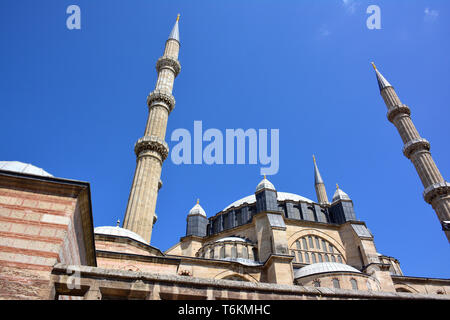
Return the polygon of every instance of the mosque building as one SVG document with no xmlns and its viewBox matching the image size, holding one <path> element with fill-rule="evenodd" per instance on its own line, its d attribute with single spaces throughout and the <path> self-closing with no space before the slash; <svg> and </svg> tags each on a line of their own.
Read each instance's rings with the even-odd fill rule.
<svg viewBox="0 0 450 320">
<path fill-rule="evenodd" d="M 170 299 L 376 299 L 450 299 L 450 279 L 442 279 L 405 276 L 397 259 L 378 252 L 373 235 L 364 221 L 359 220 L 352 198 L 337 185 L 330 202 L 316 160 L 313 156 L 314 183 L 317 199 L 313 200 L 294 193 L 281 191 L 283 186 L 274 186 L 266 176 L 255 186 L 249 186 L 248 195 L 234 201 L 214 215 L 208 215 L 198 201 L 186 215 L 186 235 L 165 252 L 151 245 L 152 229 L 158 218 L 155 212 L 158 193 L 162 185 L 160 178 L 163 164 L 170 152 L 165 139 L 168 118 L 176 104 L 172 93 L 174 81 L 182 69 L 178 59 L 180 45 L 179 15 L 166 43 L 163 55 L 156 61 L 157 83 L 147 100 L 149 112 L 144 134 L 135 144 L 136 168 L 122 225 L 94 227 L 89 183 L 55 177 L 40 168 L 15 161 L 0 161 L 0 299 L 149 299 L 153 300 Z M 431 158 L 429 143 L 419 135 L 410 118 L 410 109 L 401 103 L 393 88 L 375 68 L 380 92 L 388 108 L 388 118 L 397 127 L 405 145 L 402 152 L 413 162 L 425 187 L 424 198 L 435 210 L 445 233 L 449 238 L 450 208 L 450 184 L 445 181 Z M 159 208 L 161 217 L 165 208 Z"/>
</svg>

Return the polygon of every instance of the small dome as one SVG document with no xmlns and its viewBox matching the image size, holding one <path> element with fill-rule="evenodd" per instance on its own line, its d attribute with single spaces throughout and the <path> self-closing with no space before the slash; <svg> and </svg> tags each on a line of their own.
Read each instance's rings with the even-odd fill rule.
<svg viewBox="0 0 450 320">
<path fill-rule="evenodd" d="M 340 189 L 338 185 L 337 184 L 337 188 L 333 196 L 332 202 L 334 202 L 338 200 L 351 200 L 349 196 L 343 191 Z"/>
<path fill-rule="evenodd" d="M 52 177 L 54 176 L 50 174 L 44 170 L 30 164 L 24 163 L 17 161 L 0 161 L 0 170 L 4 170 L 9 171 L 36 175 L 41 176 Z"/>
<path fill-rule="evenodd" d="M 317 263 L 308 265 L 300 269 L 296 270 L 294 275 L 295 279 L 321 273 L 340 272 L 348 272 L 361 273 L 360 271 L 349 265 L 345 264 L 330 262 L 326 262 L 324 263 Z"/>
<path fill-rule="evenodd" d="M 276 191 L 276 190 L 273 184 L 268 180 L 267 180 L 265 176 L 264 177 L 262 181 L 258 184 L 256 188 L 256 192 L 263 189 L 268 189 Z"/>
<path fill-rule="evenodd" d="M 147 244 L 147 242 L 139 235 L 127 229 L 122 228 L 118 226 L 115 227 L 111 226 L 103 226 L 99 227 L 94 228 L 94 234 L 115 235 L 113 236 L 127 237 L 142 243 Z"/>
<path fill-rule="evenodd" d="M 230 236 L 230 237 L 221 238 L 221 239 L 214 241 L 217 242 L 233 241 L 235 242 L 248 242 L 247 240 L 239 237 Z"/>
<path fill-rule="evenodd" d="M 189 212 L 188 216 L 195 215 L 201 215 L 205 217 L 206 217 L 206 213 L 202 207 L 200 205 L 198 201 L 197 203 Z"/>
</svg>

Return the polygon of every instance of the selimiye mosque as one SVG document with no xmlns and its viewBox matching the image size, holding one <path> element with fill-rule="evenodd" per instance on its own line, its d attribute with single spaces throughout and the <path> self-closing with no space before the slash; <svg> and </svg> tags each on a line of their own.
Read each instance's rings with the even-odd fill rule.
<svg viewBox="0 0 450 320">
<path fill-rule="evenodd" d="M 148 113 L 144 136 L 135 142 L 136 168 L 122 225 L 94 227 L 91 202 L 90 183 L 55 177 L 44 170 L 18 161 L 0 161 L 0 299 L 86 299 L 91 300 L 136 299 L 160 300 L 185 299 L 191 300 L 234 299 L 260 300 L 281 299 L 450 299 L 450 279 L 425 278 L 404 275 L 398 259 L 378 252 L 367 223 L 358 219 L 351 196 L 337 185 L 330 199 L 315 158 L 313 162 L 314 184 L 317 199 L 309 199 L 298 194 L 284 191 L 282 185 L 276 186 L 265 176 L 248 187 L 248 193 L 239 199 L 230 199 L 230 204 L 215 214 L 206 213 L 198 201 L 186 214 L 186 235 L 164 252 L 151 244 L 152 231 L 157 219 L 155 212 L 159 190 L 162 186 L 161 171 L 169 152 L 165 139 L 168 120 L 176 105 L 172 92 L 175 79 L 181 71 L 179 21 L 179 15 L 164 47 L 163 55 L 156 62 L 157 80 L 155 88 L 147 97 Z M 398 130 L 404 144 L 403 153 L 414 165 L 424 186 L 424 200 L 431 205 L 442 225 L 442 231 L 450 239 L 450 184 L 443 179 L 431 156 L 429 142 L 420 136 L 411 119 L 409 106 L 402 104 L 393 87 L 374 66 L 378 87 L 388 110 L 387 118 Z M 160 219 L 165 219 L 164 208 L 159 207 Z"/>
</svg>

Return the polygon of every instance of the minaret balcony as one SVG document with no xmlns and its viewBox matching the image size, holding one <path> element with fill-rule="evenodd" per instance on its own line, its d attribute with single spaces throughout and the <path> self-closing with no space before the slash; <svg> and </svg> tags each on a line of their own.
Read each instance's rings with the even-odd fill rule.
<svg viewBox="0 0 450 320">
<path fill-rule="evenodd" d="M 167 56 L 163 56 L 158 59 L 158 60 L 156 64 L 156 69 L 159 73 L 161 69 L 166 68 L 167 68 L 173 71 L 175 75 L 175 77 L 179 74 L 181 70 L 181 66 L 179 62 L 175 57 Z"/>
<path fill-rule="evenodd" d="M 400 114 L 405 114 L 409 116 L 411 115 L 410 109 L 407 105 L 401 104 L 391 107 L 387 113 L 387 117 L 389 121 L 393 123 L 395 118 Z"/>
</svg>

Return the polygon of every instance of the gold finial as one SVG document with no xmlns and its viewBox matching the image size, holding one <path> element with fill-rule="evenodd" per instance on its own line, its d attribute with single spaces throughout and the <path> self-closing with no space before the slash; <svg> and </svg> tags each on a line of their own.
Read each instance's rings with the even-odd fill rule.
<svg viewBox="0 0 450 320">
<path fill-rule="evenodd" d="M 339 189 L 339 186 L 336 182 L 336 188 Z"/>
<path fill-rule="evenodd" d="M 178 14 L 177 17 L 176 21 L 178 22 L 180 18 L 180 14 Z"/>
<path fill-rule="evenodd" d="M 266 179 L 266 174 L 264 174 L 264 179 Z"/>
<path fill-rule="evenodd" d="M 115 226 L 119 227 L 120 223 L 120 219 L 117 220 L 117 225 Z"/>
<path fill-rule="evenodd" d="M 372 66 L 373 66 L 374 70 L 378 70 L 377 69 L 375 65 L 374 62 L 371 62 Z"/>
<path fill-rule="evenodd" d="M 313 160 L 315 164 L 316 162 L 316 160 L 314 155 L 313 154 Z"/>
<path fill-rule="evenodd" d="M 197 204 L 199 204 L 199 198 L 197 198 Z"/>
</svg>

